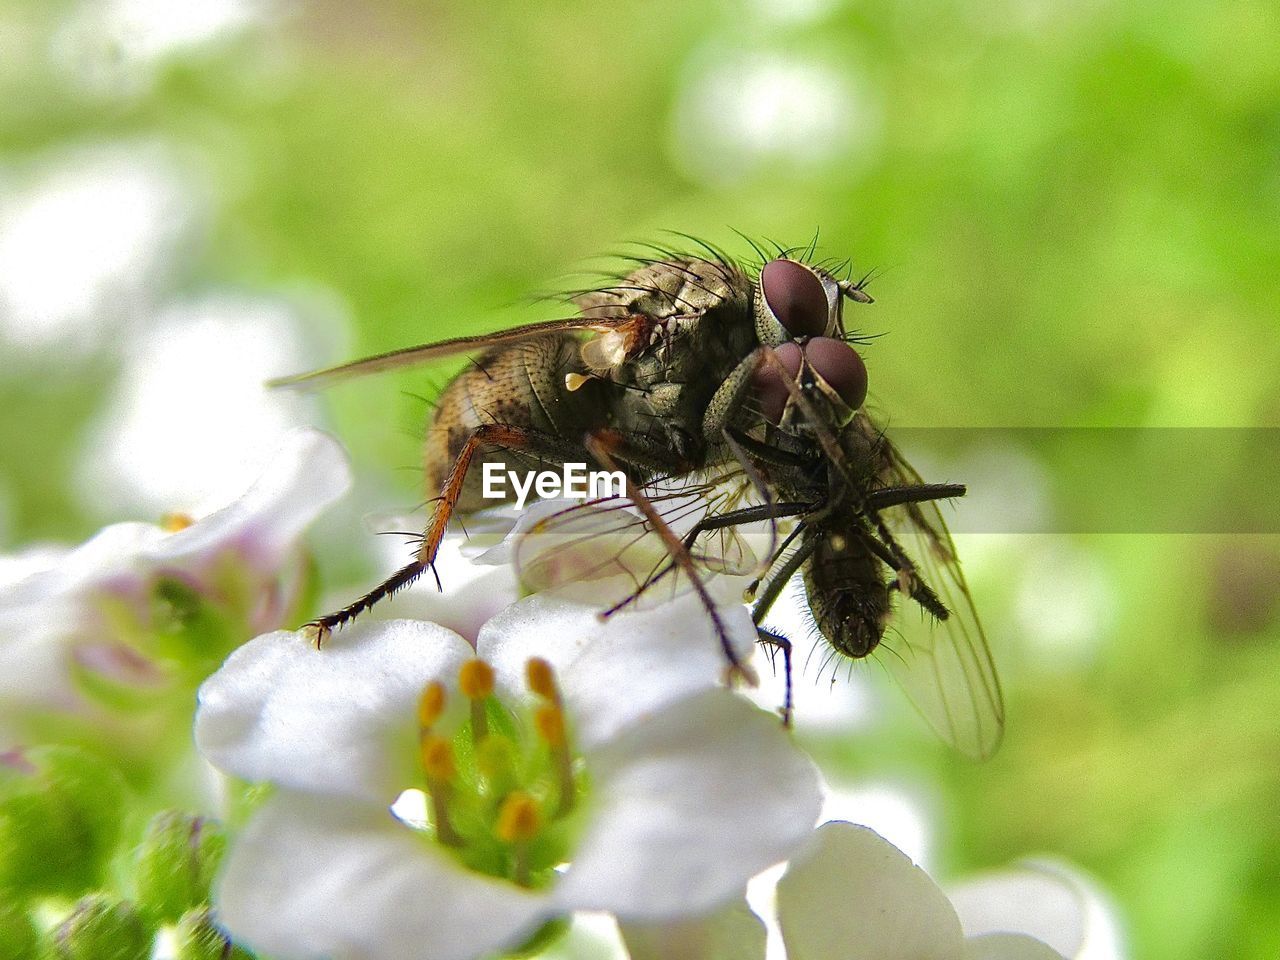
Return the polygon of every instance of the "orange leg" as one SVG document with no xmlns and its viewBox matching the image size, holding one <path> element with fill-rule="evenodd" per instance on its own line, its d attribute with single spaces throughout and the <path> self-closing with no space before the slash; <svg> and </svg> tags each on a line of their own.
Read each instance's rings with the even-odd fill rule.
<svg viewBox="0 0 1280 960">
<path fill-rule="evenodd" d="M 477 449 L 485 444 L 511 449 L 542 450 L 558 458 L 564 455 L 566 445 L 544 434 L 502 424 L 484 424 L 477 428 L 467 439 L 452 466 L 434 508 L 415 559 L 367 593 L 342 609 L 318 618 L 302 628 L 310 633 L 316 645 L 320 646 L 333 630 L 344 625 L 382 600 L 410 585 L 430 568 L 434 573 L 434 561 L 445 532 L 462 492 L 468 470 Z"/>
</svg>

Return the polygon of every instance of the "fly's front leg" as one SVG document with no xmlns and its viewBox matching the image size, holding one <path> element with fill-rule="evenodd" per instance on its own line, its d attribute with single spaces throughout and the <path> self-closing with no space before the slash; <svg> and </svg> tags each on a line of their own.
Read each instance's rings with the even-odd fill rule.
<svg viewBox="0 0 1280 960">
<path fill-rule="evenodd" d="M 702 433 L 706 437 L 720 437 L 723 431 L 734 422 L 750 389 L 753 374 L 762 361 L 763 348 L 757 348 L 740 361 L 713 395 L 704 414 Z"/>
<path fill-rule="evenodd" d="M 683 548 L 692 558 L 698 538 L 704 533 L 767 519 L 783 519 L 811 512 L 813 504 L 794 502 L 784 502 L 776 504 L 771 503 L 742 508 L 699 520 L 683 539 Z M 641 584 L 638 590 L 604 611 L 604 617 L 612 616 L 639 600 L 642 595 L 665 577 L 682 567 L 674 560 Z M 760 582 L 757 578 L 749 586 L 744 595 L 746 601 L 750 603 Z M 790 542 L 790 535 L 783 544 Z"/>
<path fill-rule="evenodd" d="M 497 424 L 483 424 L 475 429 L 466 439 L 449 472 L 425 530 L 415 559 L 373 589 L 344 608 L 311 621 L 303 629 L 310 633 L 316 645 L 320 646 L 333 630 L 342 626 L 384 599 L 413 583 L 428 569 L 434 570 L 434 562 L 447 527 L 462 493 L 468 470 L 477 450 L 483 446 L 525 451 L 557 460 L 582 454 L 570 445 L 549 435 L 519 427 Z"/>
</svg>

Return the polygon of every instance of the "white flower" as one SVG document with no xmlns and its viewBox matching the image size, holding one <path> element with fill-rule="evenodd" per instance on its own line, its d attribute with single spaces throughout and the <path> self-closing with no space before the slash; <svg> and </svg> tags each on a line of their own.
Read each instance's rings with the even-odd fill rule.
<svg viewBox="0 0 1280 960">
<path fill-rule="evenodd" d="M 221 923 L 245 945 L 285 960 L 401 960 L 461 960 L 519 945 L 552 919 L 580 910 L 606 911 L 643 925 L 705 914 L 739 899 L 749 877 L 789 856 L 810 834 L 821 804 L 817 773 L 792 745 L 777 719 L 719 687 L 724 657 L 695 598 L 686 598 L 648 614 L 622 614 L 601 625 L 593 608 L 537 595 L 508 607 L 480 629 L 475 647 L 445 627 L 421 621 L 367 621 L 337 635 L 319 652 L 286 631 L 260 637 L 238 650 L 200 690 L 196 743 L 212 763 L 245 779 L 277 786 L 233 845 L 215 899 Z M 744 609 L 729 614 L 745 657 L 754 636 Z M 477 712 L 487 718 L 488 736 L 477 734 Z"/>
<path fill-rule="evenodd" d="M 904 854 L 868 828 L 841 822 L 828 822 L 815 832 L 810 849 L 794 858 L 777 887 L 777 913 L 788 960 L 1061 960 L 1063 955 L 1032 934 L 1047 938 L 1073 956 L 1084 935 L 1084 901 L 1063 881 L 1049 874 L 1028 870 L 1010 872 L 957 895 L 955 906 L 932 880 Z"/>
<path fill-rule="evenodd" d="M 315 517 L 350 486 L 350 471 L 344 454 L 332 438 L 312 430 L 295 432 L 258 481 L 238 500 L 200 520 L 176 516 L 162 525 L 134 522 L 111 525 L 75 549 L 46 549 L 12 561 L 0 581 L 0 718 L 31 710 L 82 711 L 88 705 L 82 689 L 87 678 L 134 690 L 164 687 L 170 679 L 166 671 L 174 652 L 155 649 L 157 617 L 177 603 L 206 602 L 235 629 L 231 643 L 280 625 L 304 584 L 306 569 L 299 550 L 299 537 Z M 187 651 L 194 656 L 219 657 L 226 650 Z"/>
<path fill-rule="evenodd" d="M 620 924 L 619 929 L 629 960 L 752 960 L 764 960 L 766 953 L 766 927 L 743 900 L 738 900 L 708 916 L 659 924 L 629 923 Z"/>
</svg>

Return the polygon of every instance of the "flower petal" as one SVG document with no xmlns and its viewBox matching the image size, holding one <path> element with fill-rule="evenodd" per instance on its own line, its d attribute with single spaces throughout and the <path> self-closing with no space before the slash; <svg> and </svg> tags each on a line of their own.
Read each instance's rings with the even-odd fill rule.
<svg viewBox="0 0 1280 960">
<path fill-rule="evenodd" d="M 666 923 L 640 924 L 636 923 L 620 924 L 620 930 L 631 960 L 668 960 L 673 957 L 682 960 L 765 960 L 766 930 L 762 921 L 750 909 L 744 901 L 739 901 L 708 916 Z"/>
<path fill-rule="evenodd" d="M 293 430 L 259 479 L 240 498 L 189 527 L 165 537 L 151 552 L 152 560 L 161 565 L 188 562 L 235 547 L 260 570 L 271 573 L 308 525 L 328 506 L 344 494 L 351 485 L 351 469 L 344 451 L 333 437 L 314 429 Z"/>
<path fill-rule="evenodd" d="M 214 899 L 220 921 L 238 942 L 282 960 L 468 960 L 524 940 L 547 914 L 547 898 L 465 870 L 433 843 L 398 822 L 384 809 L 354 801 L 281 792 L 263 804 L 232 847 Z"/>
<path fill-rule="evenodd" d="M 514 569 L 510 566 L 483 566 L 471 562 L 462 555 L 463 539 L 447 536 L 441 545 L 435 565 L 444 589 L 438 590 L 433 577 L 420 578 L 413 586 L 396 594 L 385 603 L 374 607 L 369 615 L 429 620 L 453 630 L 474 646 L 484 624 L 501 610 L 519 599 L 520 593 Z"/>
<path fill-rule="evenodd" d="M 997 872 L 970 879 L 949 891 L 951 901 L 959 917 L 965 934 L 970 937 L 999 932 L 1023 933 L 1042 941 L 1064 956 L 1076 956 L 1085 940 L 1087 904 L 1083 893 L 1062 876 L 1031 868 Z"/>
<path fill-rule="evenodd" d="M 586 758 L 595 789 L 593 817 L 556 897 L 566 909 L 605 909 L 629 920 L 667 919 L 707 913 L 742 892 L 749 877 L 791 855 L 810 835 L 822 801 L 817 773 L 808 759 L 794 747 L 777 718 L 758 710 L 727 691 L 715 690 L 688 699 L 657 714 Z"/>
<path fill-rule="evenodd" d="M 55 599 L 80 604 L 84 598 L 75 596 L 76 592 L 91 589 L 110 589 L 127 594 L 140 589 L 144 581 L 145 565 L 140 558 L 167 535 L 160 528 L 147 523 L 125 522 L 107 526 L 85 542 L 55 558 L 50 554 L 51 563 L 42 569 L 32 569 L 28 576 L 7 586 L 0 595 L 0 608 L 17 609 L 30 605 L 46 606 Z"/>
<path fill-rule="evenodd" d="M 55 568 L 64 561 L 70 550 L 64 546 L 49 544 L 36 544 L 25 548 L 14 554 L 0 555 L 0 603 L 8 597 L 8 588 L 32 576 Z"/>
<path fill-rule="evenodd" d="M 480 631 L 479 654 L 494 666 L 500 682 L 513 694 L 522 695 L 526 660 L 535 655 L 549 660 L 558 672 L 578 744 L 586 751 L 610 739 L 626 728 L 661 714 L 668 706 L 696 692 L 721 685 L 727 662 L 707 613 L 693 594 L 651 610 L 618 614 L 601 623 L 596 608 L 546 594 L 526 598 L 500 612 Z M 747 659 L 754 649 L 756 634 L 746 609 L 739 604 L 719 609 L 740 658 Z"/>
<path fill-rule="evenodd" d="M 1063 955 L 1059 953 L 1039 940 L 1027 935 L 1018 933 L 994 933 L 967 939 L 964 944 L 963 960 L 1063 960 Z"/>
<path fill-rule="evenodd" d="M 234 550 L 265 575 L 275 577 L 284 555 L 316 515 L 346 490 L 350 483 L 350 470 L 342 450 L 333 439 L 317 431 L 297 431 L 258 481 L 238 501 L 174 534 L 150 523 L 128 522 L 109 525 L 82 544 L 62 554 L 46 549 L 43 562 L 26 564 L 28 575 L 19 580 L 11 574 L 0 593 L 0 609 L 17 610 L 32 604 L 46 610 L 56 598 L 75 614 L 77 633 L 94 631 L 95 595 L 106 592 L 130 600 L 141 600 L 156 573 L 182 573 L 186 579 L 198 578 L 225 552 Z"/>
<path fill-rule="evenodd" d="M 66 605 L 53 602 L 44 611 L 32 605 L 10 610 L 0 605 L 0 710 L 18 705 L 28 707 L 65 708 L 80 700 L 68 678 L 67 669 L 68 649 L 58 642 L 66 632 L 74 629 L 75 619 L 66 609 Z"/>
<path fill-rule="evenodd" d="M 870 829 L 842 822 L 830 822 L 817 829 L 812 849 L 793 861 L 777 886 L 779 921 L 789 960 L 960 960 L 963 941 L 959 920 L 944 894 L 932 880 L 906 856 Z"/>
<path fill-rule="evenodd" d="M 416 704 L 426 682 L 439 677 L 451 682 L 461 662 L 472 654 L 470 648 L 459 636 L 440 626 L 419 621 L 368 621 L 339 632 L 319 651 L 298 633 L 279 631 L 256 638 L 238 649 L 200 688 L 195 726 L 196 745 L 214 765 L 251 781 L 267 781 L 298 790 L 362 797 L 388 804 L 414 781 L 417 728 Z"/>
</svg>

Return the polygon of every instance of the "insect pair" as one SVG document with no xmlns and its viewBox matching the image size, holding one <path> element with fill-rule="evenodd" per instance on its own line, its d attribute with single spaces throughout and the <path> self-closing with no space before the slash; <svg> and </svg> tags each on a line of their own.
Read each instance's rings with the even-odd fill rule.
<svg viewBox="0 0 1280 960">
<path fill-rule="evenodd" d="M 701 254 L 658 249 L 608 286 L 575 294 L 576 317 L 412 347 L 277 381 L 276 386 L 317 386 L 461 353 L 475 359 L 442 390 L 425 447 L 426 479 L 436 504 L 413 560 L 353 604 L 310 623 L 317 640 L 431 569 L 450 518 L 494 505 L 482 497 L 483 463 L 518 471 L 588 461 L 625 473 L 627 494 L 558 510 L 526 528 L 516 548 L 523 578 L 533 586 L 554 586 L 584 570 L 629 574 L 632 586 L 604 614 L 641 604 L 659 590 L 690 589 L 698 594 L 733 670 L 744 674 L 706 581 L 747 555 L 734 531 L 763 522 L 773 532 L 751 610 L 761 641 L 782 650 L 787 677 L 786 715 L 791 711 L 791 643 L 762 624 L 791 576 L 802 573 L 815 625 L 838 655 L 857 660 L 884 649 L 884 663 L 937 733 L 969 756 L 987 757 L 998 744 L 1003 720 L 1000 685 L 937 501 L 965 493 L 961 485 L 925 483 L 863 410 L 868 373 L 842 321 L 845 302 L 872 303 L 859 284 L 795 251 L 778 250 L 753 270 L 705 244 Z"/>
</svg>

